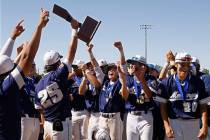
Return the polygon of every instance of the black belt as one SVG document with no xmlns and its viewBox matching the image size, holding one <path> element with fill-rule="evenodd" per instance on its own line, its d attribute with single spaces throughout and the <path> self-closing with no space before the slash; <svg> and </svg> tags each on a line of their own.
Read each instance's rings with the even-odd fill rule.
<svg viewBox="0 0 210 140">
<path fill-rule="evenodd" d="M 112 118 L 118 113 L 101 113 L 101 116 L 105 118 Z"/>
<path fill-rule="evenodd" d="M 140 116 L 143 114 L 147 114 L 147 111 L 130 111 L 129 110 L 130 114 Z"/>
</svg>

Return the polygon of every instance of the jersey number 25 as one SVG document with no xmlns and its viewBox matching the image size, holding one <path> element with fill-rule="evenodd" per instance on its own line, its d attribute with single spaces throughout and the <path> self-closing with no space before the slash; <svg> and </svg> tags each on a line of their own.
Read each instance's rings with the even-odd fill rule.
<svg viewBox="0 0 210 140">
<path fill-rule="evenodd" d="M 38 93 L 38 97 L 40 100 L 41 105 L 45 108 L 47 108 L 57 103 L 63 99 L 63 95 L 62 92 L 59 87 L 57 83 L 55 82 L 50 85 L 46 87 L 47 88 L 43 90 Z"/>
</svg>

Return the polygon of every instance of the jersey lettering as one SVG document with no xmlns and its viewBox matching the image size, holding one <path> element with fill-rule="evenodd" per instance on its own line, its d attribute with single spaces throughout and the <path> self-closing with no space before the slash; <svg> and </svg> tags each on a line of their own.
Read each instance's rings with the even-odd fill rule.
<svg viewBox="0 0 210 140">
<path fill-rule="evenodd" d="M 58 84 L 55 82 L 50 85 L 46 87 L 47 88 L 43 90 L 38 93 L 38 98 L 42 100 L 40 102 L 41 104 L 44 108 L 47 108 L 59 102 L 63 99 L 63 95 L 61 90 L 59 88 Z"/>
</svg>

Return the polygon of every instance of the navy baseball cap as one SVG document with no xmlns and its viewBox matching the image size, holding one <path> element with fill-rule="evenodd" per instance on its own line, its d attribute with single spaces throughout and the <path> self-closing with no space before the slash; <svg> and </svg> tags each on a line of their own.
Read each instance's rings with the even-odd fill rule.
<svg viewBox="0 0 210 140">
<path fill-rule="evenodd" d="M 157 70 L 155 71 L 160 72 L 160 67 L 159 69 L 158 65 L 154 64 L 148 64 L 146 65 L 150 68 L 149 69 Z"/>
</svg>

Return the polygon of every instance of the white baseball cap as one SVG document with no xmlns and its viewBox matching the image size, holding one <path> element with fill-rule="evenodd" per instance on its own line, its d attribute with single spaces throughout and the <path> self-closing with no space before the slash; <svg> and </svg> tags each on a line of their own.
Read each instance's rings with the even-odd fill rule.
<svg viewBox="0 0 210 140">
<path fill-rule="evenodd" d="M 107 131 L 107 130 L 101 128 L 97 130 L 95 137 L 96 140 L 111 140 L 108 132 Z"/>
<path fill-rule="evenodd" d="M 62 57 L 59 53 L 53 50 L 49 50 L 51 51 L 46 52 L 44 56 L 44 65 L 52 65 L 59 61 Z"/>
<path fill-rule="evenodd" d="M 85 64 L 85 62 L 81 60 L 75 60 L 73 63 L 73 65 L 75 65 L 79 66 Z"/>
<path fill-rule="evenodd" d="M 4 55 L 0 55 L 0 75 L 5 73 L 8 72 L 14 68 L 14 64 L 10 58 L 8 56 Z"/>
<path fill-rule="evenodd" d="M 177 53 L 176 57 L 175 58 L 175 63 L 182 63 L 191 62 L 192 60 L 192 59 L 191 55 L 185 52 L 180 52 L 182 53 Z"/>
<path fill-rule="evenodd" d="M 85 65 L 85 62 L 81 60 L 77 59 L 76 61 L 75 59 L 72 65 L 72 67 L 79 67 L 83 65 L 84 63 Z"/>
<path fill-rule="evenodd" d="M 98 63 L 100 67 L 103 66 L 104 66 L 108 65 L 107 61 L 103 59 L 99 59 L 101 60 L 98 60 Z"/>
<path fill-rule="evenodd" d="M 132 58 L 127 60 L 127 64 L 128 63 L 138 62 L 143 64 L 146 65 L 146 61 L 145 57 L 144 57 L 140 55 L 137 55 L 133 57 Z"/>
</svg>

